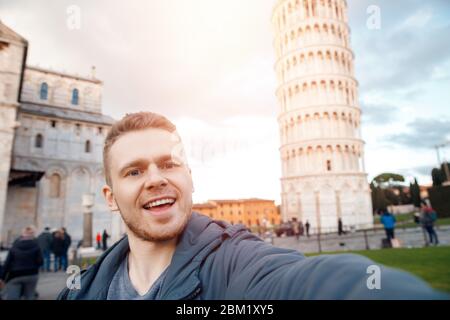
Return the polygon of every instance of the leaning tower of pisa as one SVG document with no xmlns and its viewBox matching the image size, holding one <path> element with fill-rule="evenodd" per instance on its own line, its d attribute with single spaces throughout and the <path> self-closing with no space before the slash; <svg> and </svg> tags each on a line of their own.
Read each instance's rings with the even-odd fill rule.
<svg viewBox="0 0 450 320">
<path fill-rule="evenodd" d="M 278 81 L 276 93 L 279 103 L 278 119 L 281 143 L 280 152 L 282 163 L 282 207 L 282 217 L 286 220 L 295 217 L 304 223 L 308 221 L 313 232 L 328 232 L 337 231 L 338 218 L 342 219 L 344 227 L 358 229 L 371 227 L 373 222 L 370 191 L 364 166 L 364 143 L 361 137 L 361 112 L 358 100 L 358 83 L 354 76 L 353 60 L 354 55 L 350 47 L 350 31 L 347 18 L 347 4 L 345 0 L 278 0 L 274 8 L 272 21 L 275 31 L 274 45 L 276 53 L 275 69 Z"/>
</svg>

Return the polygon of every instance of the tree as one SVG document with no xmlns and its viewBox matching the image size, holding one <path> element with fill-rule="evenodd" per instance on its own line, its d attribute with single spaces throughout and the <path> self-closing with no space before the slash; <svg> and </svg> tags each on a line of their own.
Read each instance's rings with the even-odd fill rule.
<svg viewBox="0 0 450 320">
<path fill-rule="evenodd" d="M 443 180 L 444 182 L 450 180 L 450 164 L 447 162 L 443 162 L 440 169 L 442 173 Z"/>
<path fill-rule="evenodd" d="M 385 210 L 389 204 L 388 200 L 386 198 L 385 190 L 380 187 L 376 186 L 374 182 L 373 181 L 370 185 L 370 187 L 372 192 L 371 197 L 372 195 L 372 203 L 374 211 Z"/>
<path fill-rule="evenodd" d="M 433 186 L 436 187 L 440 186 L 445 182 L 445 178 L 442 170 L 437 168 L 433 168 L 431 173 L 433 182 Z"/>
<path fill-rule="evenodd" d="M 411 204 L 411 197 L 410 192 L 405 192 L 403 187 L 398 187 L 399 192 L 400 204 L 404 205 L 405 204 Z"/>
<path fill-rule="evenodd" d="M 381 185 L 386 184 L 390 186 L 395 185 L 395 182 L 403 182 L 406 180 L 405 179 L 402 175 L 393 173 L 382 173 L 374 178 L 373 181 L 376 181 L 378 185 Z"/>
<path fill-rule="evenodd" d="M 385 197 L 387 201 L 387 205 L 399 205 L 400 203 L 400 198 L 394 191 L 394 189 L 390 188 L 381 190 L 384 191 Z"/>
<path fill-rule="evenodd" d="M 420 192 L 420 188 L 418 184 L 417 180 L 415 177 L 414 184 L 410 184 L 410 191 L 412 203 L 413 203 L 415 207 L 420 207 L 421 199 Z"/>
</svg>

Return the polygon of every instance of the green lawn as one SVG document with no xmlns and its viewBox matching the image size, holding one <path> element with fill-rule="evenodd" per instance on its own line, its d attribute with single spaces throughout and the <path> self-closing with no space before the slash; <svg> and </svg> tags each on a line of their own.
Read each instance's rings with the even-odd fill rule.
<svg viewBox="0 0 450 320">
<path fill-rule="evenodd" d="M 356 253 L 367 257 L 378 263 L 391 267 L 404 270 L 413 274 L 423 279 L 436 289 L 450 293 L 450 246 L 437 247 L 417 248 L 409 249 L 405 248 L 397 249 L 390 249 L 372 250 L 345 252 L 346 253 Z M 343 252 L 327 252 L 327 254 L 337 254 Z M 318 255 L 316 254 L 306 254 L 309 256 Z"/>
<path fill-rule="evenodd" d="M 437 220 L 435 223 L 436 226 L 443 226 L 450 225 L 450 217 L 445 217 L 447 218 L 442 218 Z M 414 228 L 418 226 L 416 223 L 412 222 L 408 222 L 402 225 L 397 225 L 397 227 L 404 228 Z"/>
</svg>

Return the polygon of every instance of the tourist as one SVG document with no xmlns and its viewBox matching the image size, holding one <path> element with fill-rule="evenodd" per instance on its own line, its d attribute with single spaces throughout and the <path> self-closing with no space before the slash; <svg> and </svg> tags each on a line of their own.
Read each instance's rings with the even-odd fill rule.
<svg viewBox="0 0 450 320">
<path fill-rule="evenodd" d="M 53 237 L 51 233 L 50 234 L 50 229 L 49 227 L 45 227 L 44 231 L 38 236 L 37 240 L 39 245 L 42 252 L 44 262 L 42 267 L 41 268 L 46 271 L 50 273 L 51 251 Z"/>
<path fill-rule="evenodd" d="M 64 236 L 62 230 L 58 229 L 53 233 L 52 249 L 53 255 L 54 253 L 54 272 L 55 272 L 59 271 L 62 267 L 62 257 L 64 253 Z"/>
<path fill-rule="evenodd" d="M 437 215 L 435 211 L 433 210 L 431 206 L 426 205 L 425 203 L 421 203 L 421 207 L 422 215 L 421 222 L 424 228 L 427 232 L 429 236 L 429 242 L 432 244 L 437 245 L 439 242 L 437 234 L 434 228 L 434 224 L 437 219 Z"/>
<path fill-rule="evenodd" d="M 81 274 L 82 290 L 64 288 L 58 299 L 71 300 L 83 299 L 108 300 L 168 300 L 267 299 L 429 299 L 448 298 L 445 294 L 436 291 L 411 274 L 379 265 L 383 283 L 380 289 L 372 290 L 368 284 L 367 269 L 376 263 L 356 254 L 328 255 L 306 257 L 296 250 L 275 247 L 253 234 L 243 225 L 213 220 L 209 217 L 192 211 L 193 179 L 180 138 L 174 125 L 164 117 L 150 112 L 128 114 L 109 129 L 105 142 L 103 159 L 106 183 L 102 190 L 109 209 L 122 217 L 127 235 L 100 256 L 94 264 Z"/>
<path fill-rule="evenodd" d="M 102 239 L 102 245 L 103 251 L 106 251 L 108 247 L 107 245 L 107 241 L 110 236 L 109 235 L 106 230 L 106 228 L 103 232 Z"/>
<path fill-rule="evenodd" d="M 67 270 L 68 262 L 68 252 L 70 248 L 71 242 L 71 237 L 67 232 L 66 228 L 62 227 L 64 228 L 61 228 L 61 231 L 63 239 L 63 251 L 61 257 L 61 263 L 63 271 L 65 271 Z"/>
<path fill-rule="evenodd" d="M 96 236 L 97 249 L 100 250 L 101 248 L 101 243 L 102 237 L 99 231 Z"/>
<path fill-rule="evenodd" d="M 382 215 L 381 216 L 380 221 L 383 225 L 385 230 L 388 241 L 391 242 L 395 237 L 395 232 L 394 234 L 396 220 L 395 216 L 392 214 L 386 209 L 382 211 Z"/>
<path fill-rule="evenodd" d="M 26 300 L 33 300 L 36 296 L 36 288 L 39 276 L 39 269 L 43 262 L 42 251 L 35 237 L 35 229 L 32 225 L 23 230 L 20 238 L 15 241 L 7 256 L 0 278 L 1 286 L 6 282 L 6 287 L 2 298 L 6 300 L 17 300 L 23 298 Z"/>
<path fill-rule="evenodd" d="M 306 220 L 305 226 L 306 230 L 306 234 L 308 238 L 310 237 L 310 233 L 309 232 L 310 228 L 310 224 L 308 220 Z"/>
</svg>

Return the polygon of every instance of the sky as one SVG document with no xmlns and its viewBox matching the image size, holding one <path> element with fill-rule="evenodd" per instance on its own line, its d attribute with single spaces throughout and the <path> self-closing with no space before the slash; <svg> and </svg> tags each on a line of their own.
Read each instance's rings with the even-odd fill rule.
<svg viewBox="0 0 450 320">
<path fill-rule="evenodd" d="M 128 112 L 151 111 L 163 114 L 175 123 L 185 143 L 195 185 L 194 202 L 202 202 L 208 199 L 265 198 L 280 201 L 281 162 L 279 154 L 278 105 L 275 95 L 277 84 L 274 71 L 275 55 L 273 46 L 274 32 L 271 23 L 272 10 L 277 0 L 132 0 L 128 1 L 98 0 L 94 1 L 0 0 L 0 20 L 29 41 L 28 64 L 83 76 L 90 76 L 91 65 L 96 67 L 96 77 L 104 81 L 102 112 L 118 119 Z M 421 184 L 431 183 L 430 171 L 437 163 L 436 145 L 450 140 L 450 1 L 388 0 L 347 0 L 352 49 L 355 54 L 355 71 L 359 86 L 359 100 L 363 112 L 362 135 L 365 142 L 365 162 L 369 180 L 383 172 L 402 173 L 408 181 L 416 176 Z M 450 145 L 440 150 L 440 158 L 450 160 Z M 379 17 L 375 29 L 372 22 Z"/>
</svg>

